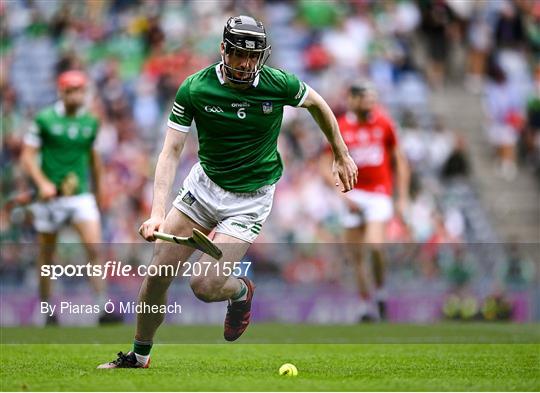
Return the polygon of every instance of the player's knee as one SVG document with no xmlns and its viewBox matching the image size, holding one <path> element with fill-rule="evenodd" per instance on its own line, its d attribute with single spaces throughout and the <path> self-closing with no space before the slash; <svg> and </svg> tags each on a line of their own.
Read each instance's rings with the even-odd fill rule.
<svg viewBox="0 0 540 393">
<path fill-rule="evenodd" d="M 212 302 L 213 298 L 211 291 L 211 289 L 209 285 L 202 283 L 198 283 L 196 284 L 192 284 L 191 288 L 192 288 L 193 292 L 198 299 L 205 302 Z"/>
<path fill-rule="evenodd" d="M 222 285 L 220 281 L 213 279 L 209 277 L 199 277 L 191 279 L 190 284 L 193 292 L 197 298 L 205 302 L 211 302 L 215 301 L 216 295 Z"/>
<path fill-rule="evenodd" d="M 159 274 L 155 275 L 148 275 L 145 277 L 146 287 L 150 289 L 155 292 L 166 291 L 174 278 L 173 276 L 165 274 Z"/>
</svg>

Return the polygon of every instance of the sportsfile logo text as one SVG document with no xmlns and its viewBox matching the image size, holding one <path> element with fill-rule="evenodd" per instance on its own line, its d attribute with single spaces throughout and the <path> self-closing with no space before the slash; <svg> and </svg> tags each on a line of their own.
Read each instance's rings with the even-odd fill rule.
<svg viewBox="0 0 540 393">
<path fill-rule="evenodd" d="M 166 276 L 181 276 L 185 277 L 198 276 L 228 276 L 232 275 L 236 277 L 247 275 L 251 264 L 249 261 L 242 261 L 232 262 L 226 261 L 220 262 L 200 261 L 194 262 L 184 261 L 186 262 L 179 261 L 175 264 L 151 265 L 144 265 L 134 266 L 126 264 L 121 261 L 109 261 L 102 264 L 96 264 L 88 263 L 84 265 L 43 265 L 40 269 L 40 275 L 55 280 L 61 277 L 100 277 L 105 280 L 109 277 Z"/>
</svg>

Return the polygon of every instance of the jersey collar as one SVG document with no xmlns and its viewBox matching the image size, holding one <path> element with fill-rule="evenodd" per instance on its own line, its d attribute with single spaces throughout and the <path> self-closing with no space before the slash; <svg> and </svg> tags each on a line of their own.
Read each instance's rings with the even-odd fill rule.
<svg viewBox="0 0 540 393">
<path fill-rule="evenodd" d="M 58 116 L 65 116 L 66 112 L 64 103 L 60 100 L 61 101 L 57 101 L 54 105 L 54 109 Z M 77 111 L 75 115 L 78 117 L 85 113 L 86 109 L 82 105 Z"/>
<path fill-rule="evenodd" d="M 221 69 L 222 71 L 221 65 L 222 67 L 223 62 L 220 62 L 215 66 L 216 74 L 221 85 L 225 84 L 225 82 L 222 73 Z M 252 84 L 253 87 L 257 87 L 257 86 L 259 82 L 259 78 L 260 74 L 257 74 L 257 75 Z"/>
</svg>

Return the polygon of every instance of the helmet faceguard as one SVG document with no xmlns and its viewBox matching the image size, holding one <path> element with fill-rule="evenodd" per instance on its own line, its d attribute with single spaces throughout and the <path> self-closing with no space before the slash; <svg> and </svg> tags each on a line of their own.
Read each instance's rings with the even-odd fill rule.
<svg viewBox="0 0 540 393">
<path fill-rule="evenodd" d="M 262 23 L 249 16 L 230 17 L 225 26 L 223 35 L 224 53 L 230 57 L 238 57 L 246 60 L 249 68 L 243 67 L 234 67 L 225 60 L 225 56 L 222 56 L 223 66 L 224 72 L 228 80 L 236 84 L 252 84 L 261 70 L 268 58 L 271 52 L 271 46 L 267 44 L 267 38 L 265 29 Z"/>
</svg>

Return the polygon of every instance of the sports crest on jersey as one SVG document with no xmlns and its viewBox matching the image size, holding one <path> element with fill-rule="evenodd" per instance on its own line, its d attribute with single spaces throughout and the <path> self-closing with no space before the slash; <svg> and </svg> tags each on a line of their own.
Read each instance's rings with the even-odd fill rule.
<svg viewBox="0 0 540 393">
<path fill-rule="evenodd" d="M 189 191 L 187 191 L 187 193 L 182 197 L 182 201 L 188 205 L 191 206 L 196 200 L 195 196 Z"/>
<path fill-rule="evenodd" d="M 262 110 L 264 114 L 270 114 L 273 110 L 273 106 L 272 102 L 267 101 L 262 103 Z"/>
</svg>

